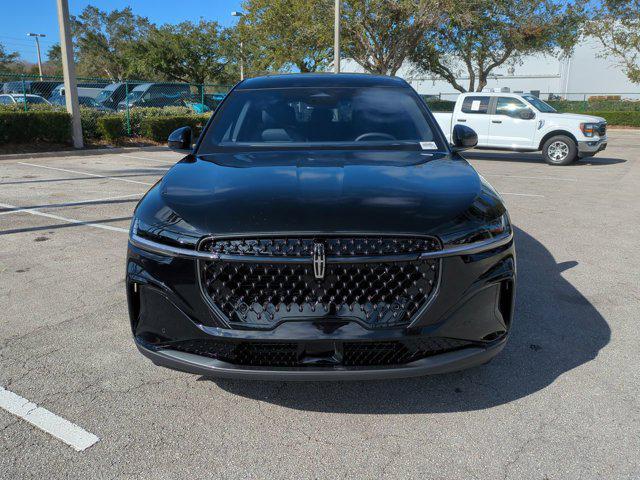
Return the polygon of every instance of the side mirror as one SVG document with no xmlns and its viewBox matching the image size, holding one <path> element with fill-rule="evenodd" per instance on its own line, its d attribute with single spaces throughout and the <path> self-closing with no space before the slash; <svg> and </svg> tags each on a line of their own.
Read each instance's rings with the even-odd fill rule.
<svg viewBox="0 0 640 480">
<path fill-rule="evenodd" d="M 535 118 L 535 113 L 531 110 L 527 108 L 528 109 L 521 110 L 519 114 L 520 118 L 524 120 L 530 120 Z"/>
<path fill-rule="evenodd" d="M 192 152 L 192 131 L 191 127 L 185 126 L 175 130 L 169 135 L 168 140 L 168 145 L 170 149 L 178 151 L 185 151 Z"/>
<path fill-rule="evenodd" d="M 454 126 L 451 139 L 452 141 L 454 151 L 460 151 L 472 148 L 478 144 L 478 138 L 476 133 L 472 128 L 463 125 L 458 124 Z"/>
</svg>

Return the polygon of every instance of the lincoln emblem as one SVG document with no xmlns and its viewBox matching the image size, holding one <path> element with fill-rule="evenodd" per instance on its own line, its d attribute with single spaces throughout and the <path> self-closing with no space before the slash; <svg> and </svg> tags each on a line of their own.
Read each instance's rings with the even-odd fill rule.
<svg viewBox="0 0 640 480">
<path fill-rule="evenodd" d="M 318 279 L 323 279 L 325 274 L 326 261 L 324 243 L 314 243 L 313 248 L 313 263 L 315 278 Z"/>
</svg>

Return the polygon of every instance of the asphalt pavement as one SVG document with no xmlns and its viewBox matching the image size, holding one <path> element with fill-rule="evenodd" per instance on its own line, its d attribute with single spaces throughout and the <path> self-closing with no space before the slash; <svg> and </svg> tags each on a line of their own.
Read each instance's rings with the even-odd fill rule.
<svg viewBox="0 0 640 480">
<path fill-rule="evenodd" d="M 466 153 L 471 163 L 503 194 L 516 229 L 518 276 L 516 313 L 511 338 L 505 350 L 490 364 L 458 373 L 396 381 L 296 383 L 213 380 L 156 367 L 137 352 L 131 338 L 123 285 L 128 226 L 135 203 L 181 155 L 168 151 L 101 152 L 95 155 L 0 159 L 0 479 L 116 478 L 149 479 L 249 478 L 592 479 L 640 479 L 640 347 L 638 337 L 640 310 L 640 130 L 611 130 L 608 150 L 568 167 L 547 166 L 540 155 L 477 151 Z"/>
</svg>

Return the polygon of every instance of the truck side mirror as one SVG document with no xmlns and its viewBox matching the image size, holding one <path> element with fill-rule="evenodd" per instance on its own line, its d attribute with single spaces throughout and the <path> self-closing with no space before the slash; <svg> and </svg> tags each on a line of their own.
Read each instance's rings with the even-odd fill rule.
<svg viewBox="0 0 640 480">
<path fill-rule="evenodd" d="M 455 151 L 461 151 L 466 150 L 472 148 L 477 145 L 478 141 L 478 137 L 476 132 L 472 128 L 460 124 L 454 126 L 451 139 L 452 139 L 453 149 Z"/>
<path fill-rule="evenodd" d="M 192 152 L 192 130 L 190 126 L 185 126 L 175 130 L 169 135 L 168 140 L 168 147 L 175 151 L 188 152 Z"/>
<path fill-rule="evenodd" d="M 527 108 L 528 109 L 521 110 L 519 114 L 520 118 L 526 120 L 534 119 L 535 117 L 535 113 L 531 110 Z"/>
</svg>

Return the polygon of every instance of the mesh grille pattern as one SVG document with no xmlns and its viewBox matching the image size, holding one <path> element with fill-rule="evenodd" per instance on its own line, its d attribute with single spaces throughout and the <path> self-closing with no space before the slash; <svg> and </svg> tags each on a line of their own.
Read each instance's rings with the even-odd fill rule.
<svg viewBox="0 0 640 480">
<path fill-rule="evenodd" d="M 426 237 L 400 237 L 368 236 L 366 237 L 334 237 L 324 239 L 325 249 L 327 256 L 358 256 L 393 255 L 426 252 L 440 249 L 439 243 L 435 239 Z M 258 256 L 274 256 L 278 257 L 291 256 L 310 256 L 313 250 L 314 238 L 293 238 L 283 237 L 281 238 L 214 239 L 204 246 L 205 249 L 214 253 L 235 255 Z"/>
<path fill-rule="evenodd" d="M 264 367 L 288 367 L 293 368 L 319 366 L 327 367 L 336 366 L 362 367 L 371 366 L 387 366 L 400 365 L 438 354 L 469 346 L 473 343 L 462 340 L 443 338 L 424 338 L 414 340 L 367 342 L 336 342 L 332 347 L 333 352 L 327 355 L 323 363 L 309 363 L 305 351 L 313 343 L 277 342 L 254 342 L 248 341 L 235 343 L 218 341 L 197 340 L 172 344 L 169 348 L 217 359 L 237 365 Z"/>
<path fill-rule="evenodd" d="M 597 131 L 599 136 L 603 136 L 606 135 L 607 125 L 606 123 L 599 123 L 597 127 Z"/>
<path fill-rule="evenodd" d="M 307 263 L 291 264 L 244 263 L 220 261 L 203 262 L 203 287 L 215 306 L 233 323 L 262 327 L 270 327 L 283 320 L 310 319 L 326 317 L 358 320 L 371 328 L 394 326 L 408 323 L 434 292 L 440 265 L 435 259 L 400 262 L 327 264 L 325 276 L 321 281 L 315 279 L 312 265 Z"/>
</svg>

